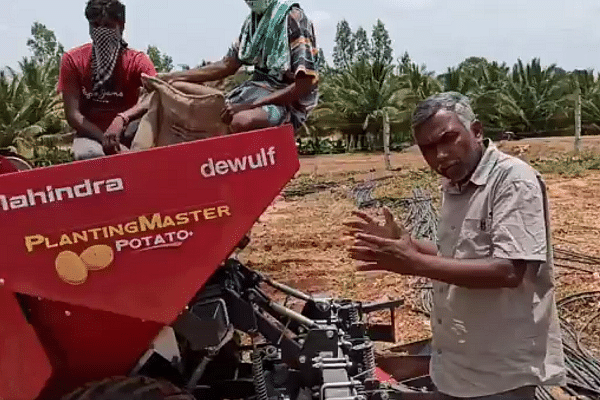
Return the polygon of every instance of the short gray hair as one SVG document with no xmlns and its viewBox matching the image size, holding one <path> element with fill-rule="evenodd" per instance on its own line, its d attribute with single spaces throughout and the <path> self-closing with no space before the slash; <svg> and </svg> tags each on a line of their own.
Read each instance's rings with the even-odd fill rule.
<svg viewBox="0 0 600 400">
<path fill-rule="evenodd" d="M 440 110 L 447 110 L 455 113 L 460 121 L 469 131 L 472 123 L 476 120 L 476 116 L 471 107 L 469 98 L 457 92 L 444 92 L 429 97 L 418 104 L 412 116 L 412 126 L 414 131 Z"/>
</svg>

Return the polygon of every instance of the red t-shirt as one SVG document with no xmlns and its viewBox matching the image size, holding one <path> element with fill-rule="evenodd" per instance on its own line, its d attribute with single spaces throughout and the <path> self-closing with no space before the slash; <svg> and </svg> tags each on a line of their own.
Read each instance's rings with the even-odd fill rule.
<svg viewBox="0 0 600 400">
<path fill-rule="evenodd" d="M 123 50 L 115 68 L 114 75 L 115 88 L 113 92 L 105 93 L 102 99 L 92 97 L 92 71 L 91 67 L 92 51 L 92 44 L 88 43 L 73 49 L 65 53 L 62 58 L 59 79 L 57 88 L 58 92 L 64 92 L 70 90 L 76 91 L 80 97 L 80 110 L 84 117 L 104 131 L 106 130 L 118 113 L 126 111 L 135 105 L 138 101 L 139 89 L 142 85 L 141 78 L 142 72 L 153 77 L 157 74 L 152 62 L 145 53 L 127 48 Z"/>
</svg>

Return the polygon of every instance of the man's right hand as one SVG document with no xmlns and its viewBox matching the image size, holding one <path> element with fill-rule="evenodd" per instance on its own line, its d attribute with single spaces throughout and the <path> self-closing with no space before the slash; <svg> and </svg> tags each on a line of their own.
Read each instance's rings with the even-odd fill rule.
<svg viewBox="0 0 600 400">
<path fill-rule="evenodd" d="M 174 81 L 175 77 L 175 73 L 158 73 L 157 76 L 157 78 L 161 79 L 163 81 L 168 83 L 172 83 Z"/>
<path fill-rule="evenodd" d="M 111 155 L 119 153 L 121 148 L 120 143 L 120 139 L 121 135 L 125 128 L 123 118 L 117 116 L 105 132 L 102 141 L 103 150 L 106 155 Z"/>
<path fill-rule="evenodd" d="M 382 225 L 377 221 L 365 213 L 358 211 L 354 211 L 352 214 L 360 219 L 343 223 L 346 227 L 350 228 L 352 234 L 354 235 L 359 233 L 376 236 L 381 238 L 390 239 L 398 239 L 409 234 L 403 226 L 397 224 L 390 210 L 384 206 L 383 211 L 385 219 L 385 223 Z"/>
</svg>

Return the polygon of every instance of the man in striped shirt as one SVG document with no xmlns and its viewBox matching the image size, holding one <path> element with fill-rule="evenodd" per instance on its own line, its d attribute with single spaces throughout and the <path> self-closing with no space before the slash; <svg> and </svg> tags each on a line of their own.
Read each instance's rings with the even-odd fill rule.
<svg viewBox="0 0 600 400">
<path fill-rule="evenodd" d="M 233 74 L 243 65 L 254 67 L 253 77 L 248 81 L 243 83 L 227 94 L 226 105 L 221 114 L 223 121 L 229 125 L 231 132 L 242 132 L 290 123 L 297 129 L 305 122 L 310 111 L 316 106 L 318 98 L 318 57 L 319 53 L 312 23 L 297 2 L 290 0 L 244 0 L 252 11 L 245 21 L 239 36 L 222 60 L 197 69 L 163 75 L 163 79 L 177 87 L 179 82 L 200 83 L 222 79 Z M 189 85 L 182 84 L 179 88 L 189 93 Z"/>
</svg>

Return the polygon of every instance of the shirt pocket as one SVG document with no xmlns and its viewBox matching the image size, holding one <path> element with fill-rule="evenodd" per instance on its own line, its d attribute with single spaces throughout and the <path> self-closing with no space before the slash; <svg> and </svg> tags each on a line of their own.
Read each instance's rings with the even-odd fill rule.
<svg viewBox="0 0 600 400">
<path fill-rule="evenodd" d="M 491 218 L 466 218 L 463 222 L 461 231 L 455 251 L 455 258 L 469 259 L 491 257 L 493 250 L 491 232 Z"/>
</svg>

